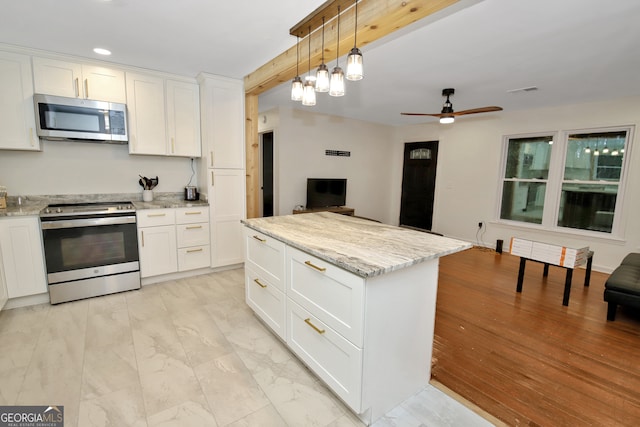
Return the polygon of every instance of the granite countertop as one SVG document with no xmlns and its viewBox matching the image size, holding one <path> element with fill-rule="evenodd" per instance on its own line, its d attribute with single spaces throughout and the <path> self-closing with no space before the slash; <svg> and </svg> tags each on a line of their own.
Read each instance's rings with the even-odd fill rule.
<svg viewBox="0 0 640 427">
<path fill-rule="evenodd" d="M 20 204 L 17 196 L 9 196 L 7 202 L 7 207 L 0 210 L 0 217 L 29 216 L 38 216 L 41 210 L 50 204 L 59 203 L 79 203 L 129 201 L 132 203 L 136 210 L 204 206 L 209 206 L 208 202 L 204 200 L 190 201 L 185 201 L 183 193 L 155 193 L 153 202 L 146 202 L 142 201 L 142 196 L 138 193 L 115 193 L 110 194 L 70 195 L 32 195 L 20 197 Z"/>
<path fill-rule="evenodd" d="M 359 218 L 332 213 L 323 212 L 249 219 L 241 221 L 248 227 L 315 256 L 362 277 L 372 277 L 410 266 L 425 261 L 471 248 L 471 243 L 419 231 L 384 224 Z"/>
</svg>

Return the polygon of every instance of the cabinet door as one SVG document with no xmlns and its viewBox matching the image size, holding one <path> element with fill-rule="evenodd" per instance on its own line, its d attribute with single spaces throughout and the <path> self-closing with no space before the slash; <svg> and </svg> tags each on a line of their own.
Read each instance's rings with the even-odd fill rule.
<svg viewBox="0 0 640 427">
<path fill-rule="evenodd" d="M 138 234 L 141 277 L 148 277 L 176 272 L 178 268 L 177 263 L 177 250 L 175 225 L 168 225 L 164 226 L 139 228 Z"/>
<path fill-rule="evenodd" d="M 5 52 L 0 52 L 0 149 L 25 150 L 40 150 L 40 144 L 35 129 L 35 118 L 33 100 L 33 89 L 30 60 L 28 56 Z"/>
<path fill-rule="evenodd" d="M 131 73 L 127 73 L 126 78 L 129 142 L 129 154 L 139 154 L 162 155 L 167 154 L 167 146 L 165 114 L 164 79 L 154 76 Z"/>
<path fill-rule="evenodd" d="M 21 218 L 8 218 L 0 220 L 0 245 L 2 253 L 2 260 L 9 299 L 38 294 L 47 292 L 47 284 L 45 274 L 42 240 L 38 217 L 23 217 Z"/>
<path fill-rule="evenodd" d="M 210 208 L 211 241 L 212 249 L 211 267 L 218 267 L 240 263 L 244 262 L 243 249 L 243 237 L 241 220 L 245 218 L 245 170 L 219 169 L 209 170 L 211 203 Z"/>
<path fill-rule="evenodd" d="M 82 68 L 81 64 L 52 59 L 33 57 L 33 64 L 34 85 L 36 93 L 76 98 L 84 96 L 82 85 Z"/>
<path fill-rule="evenodd" d="M 284 340 L 286 340 L 286 305 L 284 293 L 278 289 L 270 282 L 259 274 L 253 271 L 251 267 L 245 268 L 245 290 L 246 302 L 263 321 L 278 335 Z"/>
<path fill-rule="evenodd" d="M 199 99 L 199 90 L 197 85 L 191 83 L 167 80 L 166 86 L 167 123 L 169 142 L 169 154 L 175 156 L 196 157 L 200 157 L 201 153 Z"/>
<path fill-rule="evenodd" d="M 121 103 L 126 103 L 125 74 L 123 71 L 103 67 L 83 65 L 82 69 L 84 97 L 89 99 Z"/>
<path fill-rule="evenodd" d="M 203 140 L 205 163 L 210 168 L 240 169 L 245 167 L 244 155 L 245 151 L 244 128 L 244 91 L 242 81 L 222 78 L 207 78 L 200 79 L 201 87 L 201 105 Z"/>
</svg>

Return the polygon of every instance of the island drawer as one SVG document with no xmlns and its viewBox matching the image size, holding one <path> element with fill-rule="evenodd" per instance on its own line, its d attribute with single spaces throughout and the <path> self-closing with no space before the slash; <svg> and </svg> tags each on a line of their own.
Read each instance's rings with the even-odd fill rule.
<svg viewBox="0 0 640 427">
<path fill-rule="evenodd" d="M 176 210 L 176 223 L 181 224 L 209 222 L 209 208 L 206 206 L 199 206 L 201 207 L 178 208 Z"/>
<path fill-rule="evenodd" d="M 245 288 L 246 302 L 263 321 L 278 335 L 284 340 L 286 340 L 286 323 L 285 298 L 284 293 L 279 290 L 269 281 L 254 271 L 249 266 L 245 266 Z"/>
<path fill-rule="evenodd" d="M 285 247 L 284 243 L 249 228 L 245 227 L 244 230 L 245 252 L 245 258 L 248 264 L 282 292 L 284 292 L 285 270 Z"/>
<path fill-rule="evenodd" d="M 364 284 L 364 279 L 311 255 L 291 247 L 287 247 L 286 265 L 287 269 L 287 296 L 325 323 L 352 343 L 358 347 L 363 348 Z"/>
<path fill-rule="evenodd" d="M 289 325 L 286 342 L 291 349 L 349 406 L 357 413 L 362 412 L 362 385 L 363 351 L 358 348 L 312 314 L 289 299 L 287 303 L 287 318 Z"/>
</svg>

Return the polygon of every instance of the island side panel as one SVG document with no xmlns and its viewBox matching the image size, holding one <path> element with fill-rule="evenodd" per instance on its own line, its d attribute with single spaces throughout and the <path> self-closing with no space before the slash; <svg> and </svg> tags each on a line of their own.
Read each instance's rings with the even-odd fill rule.
<svg viewBox="0 0 640 427">
<path fill-rule="evenodd" d="M 367 279 L 365 288 L 366 298 L 365 331 L 363 371 L 363 408 L 370 408 L 359 416 L 365 423 L 370 424 L 408 398 L 421 390 L 428 384 L 431 374 L 431 362 L 433 345 L 439 259 L 432 259 L 416 265 L 387 274 Z"/>
</svg>

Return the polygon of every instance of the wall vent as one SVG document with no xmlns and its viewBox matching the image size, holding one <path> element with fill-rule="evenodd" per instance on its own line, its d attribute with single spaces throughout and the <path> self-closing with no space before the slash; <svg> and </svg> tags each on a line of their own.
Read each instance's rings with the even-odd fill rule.
<svg viewBox="0 0 640 427">
<path fill-rule="evenodd" d="M 350 157 L 351 154 L 350 151 L 329 150 L 325 150 L 325 155 L 329 156 L 333 156 Z"/>
</svg>

